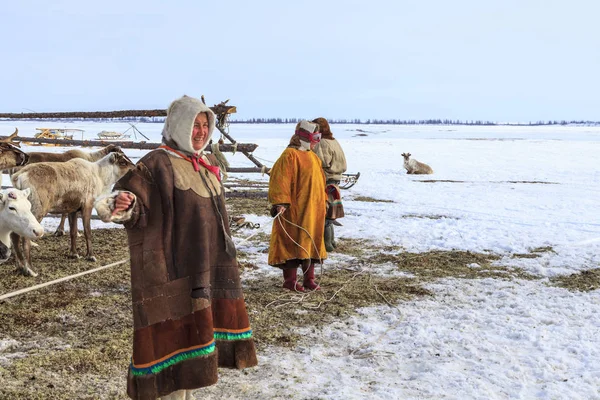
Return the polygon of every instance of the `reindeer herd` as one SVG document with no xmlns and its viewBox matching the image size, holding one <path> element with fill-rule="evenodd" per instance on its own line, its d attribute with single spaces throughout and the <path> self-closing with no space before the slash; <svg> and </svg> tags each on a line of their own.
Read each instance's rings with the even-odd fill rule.
<svg viewBox="0 0 600 400">
<path fill-rule="evenodd" d="M 77 214 L 81 213 L 86 243 L 85 259 L 94 262 L 91 237 L 91 216 L 95 199 L 111 189 L 115 182 L 135 166 L 119 147 L 111 144 L 95 152 L 86 152 L 76 149 L 61 153 L 39 152 L 26 153 L 19 148 L 19 144 L 13 141 L 18 133 L 17 129 L 12 135 L 0 141 L 0 170 L 10 175 L 13 187 L 0 191 L 0 264 L 8 260 L 13 249 L 18 270 L 24 275 L 38 276 L 32 268 L 31 255 L 31 240 L 39 238 L 45 233 L 40 223 L 46 214 L 61 214 L 61 221 L 54 235 L 64 235 L 64 222 L 68 217 L 70 236 L 69 258 L 80 258 L 76 247 L 77 231 Z M 411 153 L 402 153 L 407 174 L 432 174 L 433 170 L 426 164 L 410 158 Z"/>
<path fill-rule="evenodd" d="M 64 219 L 68 216 L 70 235 L 70 247 L 69 258 L 79 258 L 76 247 L 77 229 L 77 214 L 81 213 L 86 243 L 86 251 L 85 258 L 90 261 L 97 261 L 92 252 L 91 235 L 91 217 L 95 198 L 110 190 L 116 181 L 135 166 L 132 162 L 118 147 L 111 144 L 98 151 L 89 153 L 79 150 L 70 150 L 63 153 L 35 152 L 25 153 L 12 140 L 18 134 L 16 130 L 10 137 L 0 141 L 0 170 L 10 175 L 13 187 L 0 191 L 0 263 L 7 261 L 13 249 L 17 266 L 22 274 L 32 276 L 38 275 L 32 268 L 30 251 L 31 247 L 31 240 L 41 237 L 44 232 L 40 222 L 48 214 L 61 214 L 62 219 L 56 234 L 64 234 Z"/>
</svg>

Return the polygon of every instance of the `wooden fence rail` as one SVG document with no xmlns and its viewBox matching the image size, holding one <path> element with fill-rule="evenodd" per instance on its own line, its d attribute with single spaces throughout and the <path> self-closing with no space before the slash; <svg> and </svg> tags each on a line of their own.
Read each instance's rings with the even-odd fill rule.
<svg viewBox="0 0 600 400">
<path fill-rule="evenodd" d="M 151 110 L 130 110 L 108 111 L 80 112 L 52 112 L 30 113 L 0 113 L 0 118 L 17 119 L 73 119 L 77 118 L 82 119 L 115 118 L 144 117 L 164 117 L 168 114 L 166 109 L 153 109 Z M 220 103 L 209 108 L 217 115 L 224 113 L 232 113 L 236 112 L 236 107 Z"/>
<path fill-rule="evenodd" d="M 57 139 L 22 137 L 18 136 L 11 139 L 11 143 L 19 143 L 26 144 L 30 143 L 45 144 L 51 144 L 63 146 L 103 147 L 112 144 L 125 148 L 149 150 L 155 149 L 161 145 L 161 143 L 140 142 L 128 141 L 111 141 L 89 140 Z M 252 153 L 258 146 L 257 144 L 249 143 L 237 143 L 237 146 L 230 144 L 220 144 L 218 149 L 222 152 L 230 152 L 239 151 L 244 153 L 247 152 Z M 10 136 L 0 136 L 0 140 L 7 139 L 11 137 Z M 210 153 L 210 146 L 207 146 L 206 151 Z"/>
</svg>

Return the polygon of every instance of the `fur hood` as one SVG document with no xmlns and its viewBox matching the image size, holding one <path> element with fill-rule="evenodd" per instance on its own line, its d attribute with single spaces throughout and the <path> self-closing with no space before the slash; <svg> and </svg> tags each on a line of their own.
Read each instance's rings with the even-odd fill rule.
<svg viewBox="0 0 600 400">
<path fill-rule="evenodd" d="M 311 122 L 318 124 L 319 126 L 319 131 L 320 131 L 322 135 L 322 139 L 327 139 L 331 140 L 334 139 L 333 135 L 330 129 L 329 123 L 328 122 L 325 118 L 321 117 L 315 119 Z"/>
<path fill-rule="evenodd" d="M 295 148 L 299 150 L 310 150 L 310 144 L 305 139 L 294 133 L 289 142 L 288 147 Z M 296 131 L 301 130 L 310 133 L 316 132 L 318 129 L 318 125 L 314 123 L 304 120 L 300 120 L 302 121 L 298 122 L 295 129 Z"/>
<path fill-rule="evenodd" d="M 215 126 L 215 116 L 211 109 L 199 100 L 195 98 L 184 95 L 184 96 L 172 102 L 167 111 L 167 116 L 162 133 L 164 143 L 188 154 L 198 154 L 205 148 L 209 141 Z M 199 150 L 194 150 L 192 142 L 192 134 L 194 122 L 197 114 L 201 112 L 206 112 L 208 117 L 209 129 L 208 138 L 203 148 Z"/>
</svg>

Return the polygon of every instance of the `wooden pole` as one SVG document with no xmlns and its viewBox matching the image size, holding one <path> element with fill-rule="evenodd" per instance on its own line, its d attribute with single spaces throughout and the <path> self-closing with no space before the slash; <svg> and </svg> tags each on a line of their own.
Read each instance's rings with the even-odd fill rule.
<svg viewBox="0 0 600 400">
<path fill-rule="evenodd" d="M 79 112 L 56 112 L 34 113 L 0 113 L 0 118 L 17 119 L 77 119 L 75 118 L 86 119 L 115 118 L 142 117 L 164 117 L 168 114 L 166 109 L 154 109 L 152 110 L 131 110 L 109 111 Z M 209 108 L 216 114 L 227 113 L 236 113 L 236 107 L 223 104 L 218 104 Z"/>
<path fill-rule="evenodd" d="M 237 149 L 240 151 L 257 166 L 260 170 L 260 172 L 262 172 L 264 165 L 250 154 L 251 152 L 244 149 L 240 148 L 239 143 Z M 221 126 L 217 125 L 217 129 L 229 140 L 234 144 L 236 144 L 237 143 Z M 269 174 L 268 169 L 265 173 L 268 175 Z"/>
<path fill-rule="evenodd" d="M 253 167 L 231 167 L 227 168 L 228 173 L 229 172 L 240 173 L 263 173 L 268 174 L 268 171 L 265 167 L 264 171 L 263 168 Z"/>
<path fill-rule="evenodd" d="M 31 143 L 48 144 L 63 146 L 101 147 L 104 147 L 110 144 L 114 144 L 123 148 L 150 150 L 158 148 L 162 143 L 137 142 L 131 141 L 112 141 L 90 140 L 55 139 L 43 138 L 39 138 L 17 137 L 19 136 L 11 138 L 11 143 L 17 142 L 23 144 Z M 233 151 L 252 152 L 259 146 L 255 144 L 238 143 L 237 147 L 231 144 L 220 144 L 218 149 L 222 152 L 235 152 Z M 0 136 L 0 140 L 6 139 L 10 136 Z M 210 146 L 207 146 L 206 151 L 210 153 Z"/>
</svg>

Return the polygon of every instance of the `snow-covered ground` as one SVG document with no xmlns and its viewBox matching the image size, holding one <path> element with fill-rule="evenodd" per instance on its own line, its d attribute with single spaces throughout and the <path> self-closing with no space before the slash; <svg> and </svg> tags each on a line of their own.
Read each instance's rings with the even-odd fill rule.
<svg viewBox="0 0 600 400">
<path fill-rule="evenodd" d="M 436 296 L 399 303 L 394 307 L 385 306 L 362 309 L 359 317 L 342 320 L 319 331 L 304 330 L 305 340 L 295 349 L 268 348 L 259 355 L 260 366 L 244 372 L 223 371 L 219 385 L 196 392 L 198 398 L 206 394 L 212 398 L 371 399 L 475 398 L 480 399 L 600 399 L 600 291 L 579 294 L 547 285 L 547 278 L 600 267 L 600 175 L 598 164 L 600 149 L 600 126 L 557 126 L 527 127 L 332 125 L 332 130 L 345 150 L 350 172 L 362 173 L 358 185 L 343 193 L 346 216 L 336 231 L 338 237 L 370 239 L 384 245 L 398 245 L 407 251 L 450 250 L 456 249 L 492 252 L 503 256 L 499 264 L 520 267 L 543 278 L 534 281 L 466 280 L 444 279 L 427 286 Z M 238 142 L 259 144 L 254 155 L 271 166 L 287 144 L 295 126 L 234 124 L 229 131 Z M 47 126 L 85 129 L 85 138 L 92 139 L 102 130 L 124 131 L 130 126 L 124 123 L 65 123 L 0 121 L 0 135 L 9 135 L 17 125 L 21 136 L 32 136 L 36 127 Z M 434 168 L 434 175 L 406 175 L 401 162 L 403 151 Z M 159 141 L 162 124 L 136 124 L 152 141 Z M 251 274 L 272 274 L 277 272 L 266 265 L 266 254 L 258 253 L 253 260 L 260 268 Z M 554 250 L 542 253 L 540 258 L 510 258 L 513 253 L 524 253 L 549 245 Z M 231 166 L 254 166 L 240 153 L 228 158 Z M 271 230 L 268 217 L 246 216 L 251 221 L 260 222 L 266 234 Z M 394 202 L 365 202 L 352 200 L 360 195 Z M 347 257 L 333 253 L 327 263 L 346 262 Z M 247 242 L 239 244 L 247 252 L 252 252 L 253 246 Z M 58 220 L 47 219 L 45 226 L 50 230 Z M 237 242 L 254 231 L 241 231 Z M 401 218 L 408 215 L 442 218 Z M 144 152 L 126 151 L 133 158 Z M 447 182 L 421 182 L 425 180 L 441 180 Z"/>
</svg>

